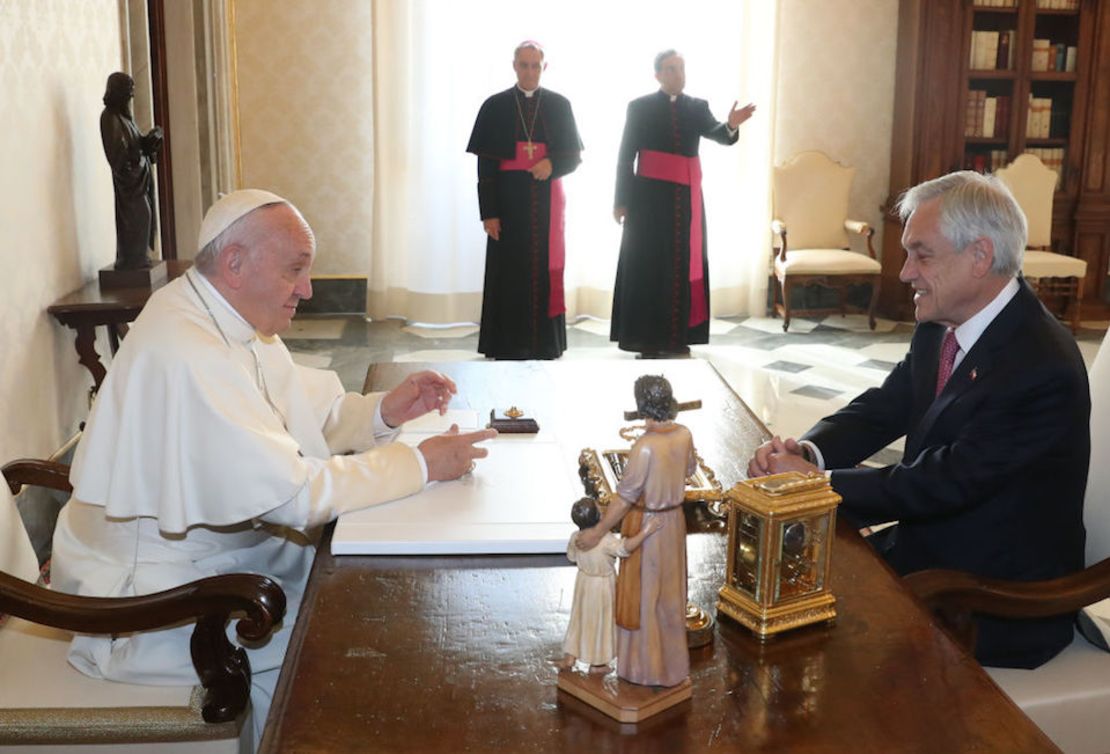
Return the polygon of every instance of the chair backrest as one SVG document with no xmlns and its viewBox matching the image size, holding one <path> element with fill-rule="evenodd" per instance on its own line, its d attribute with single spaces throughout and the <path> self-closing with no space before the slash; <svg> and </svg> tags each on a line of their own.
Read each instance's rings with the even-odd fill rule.
<svg viewBox="0 0 1110 754">
<path fill-rule="evenodd" d="M 15 501 L 6 482 L 0 477 L 0 571 L 32 583 L 36 582 L 39 574 L 38 562 L 28 535 L 18 511 Z"/>
<path fill-rule="evenodd" d="M 1091 458 L 1084 509 L 1085 526 L 1087 531 L 1086 562 L 1091 565 L 1110 556 L 1110 464 L 1106 463 L 1110 455 L 1110 330 L 1104 338 L 1090 370 L 1089 379 L 1091 394 Z"/>
<path fill-rule="evenodd" d="M 848 217 L 849 198 L 855 169 L 839 164 L 820 151 L 808 151 L 799 153 L 782 165 L 774 168 L 773 185 L 773 207 L 774 217 L 786 223 L 789 249 L 824 248 L 848 248 L 849 239 L 843 223 Z"/>
<path fill-rule="evenodd" d="M 1056 173 L 1044 165 L 1038 157 L 1029 153 L 1024 153 L 1016 158 L 1011 164 L 997 171 L 996 175 L 1011 191 L 1026 216 L 1028 225 L 1028 237 L 1027 246 L 1031 248 L 1049 248 L 1051 244 L 1051 231 L 1053 199 L 1057 180 Z"/>
</svg>

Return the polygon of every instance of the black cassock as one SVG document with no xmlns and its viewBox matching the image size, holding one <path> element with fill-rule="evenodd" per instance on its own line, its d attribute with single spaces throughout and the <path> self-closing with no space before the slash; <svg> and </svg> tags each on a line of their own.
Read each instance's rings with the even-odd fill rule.
<svg viewBox="0 0 1110 754">
<path fill-rule="evenodd" d="M 727 125 L 714 119 L 705 100 L 679 95 L 674 102 L 662 91 L 633 100 L 629 105 L 618 159 L 615 205 L 626 209 L 613 301 L 611 337 L 622 350 L 642 352 L 681 352 L 690 344 L 708 343 L 708 317 L 696 323 L 690 323 L 691 292 L 690 273 L 691 186 L 639 175 L 634 170 L 634 162 L 641 149 L 696 159 L 702 136 L 726 145 L 737 142 L 737 134 L 729 135 Z M 709 311 L 709 281 L 704 209 L 701 214 L 701 264 L 703 272 L 700 295 L 704 295 L 704 310 Z"/>
<path fill-rule="evenodd" d="M 541 87 L 529 98 L 515 86 L 488 98 L 480 108 L 467 149 L 478 157 L 478 193 L 481 219 L 499 218 L 501 226 L 500 240 L 487 239 L 479 352 L 489 357 L 510 359 L 557 358 L 566 348 L 565 309 L 563 305 L 562 268 L 549 271 L 549 235 L 551 228 L 552 182 L 577 168 L 582 148 L 570 103 L 565 97 Z M 502 170 L 502 162 L 512 162 L 523 153 L 517 143 L 543 144 L 554 169 L 549 180 L 537 181 L 525 170 Z"/>
</svg>

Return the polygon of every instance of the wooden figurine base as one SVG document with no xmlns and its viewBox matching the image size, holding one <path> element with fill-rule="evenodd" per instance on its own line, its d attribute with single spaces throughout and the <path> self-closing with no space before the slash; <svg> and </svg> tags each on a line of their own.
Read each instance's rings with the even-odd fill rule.
<svg viewBox="0 0 1110 754">
<path fill-rule="evenodd" d="M 559 670 L 557 685 L 559 689 L 614 719 L 624 723 L 636 723 L 692 698 L 692 683 L 688 678 L 676 686 L 668 687 L 645 686 L 627 682 L 618 678 L 614 672 L 604 675 L 570 670 Z"/>
<path fill-rule="evenodd" d="M 137 288 L 154 289 L 166 281 L 168 274 L 167 265 L 164 260 L 157 260 L 150 268 L 119 270 L 115 269 L 113 264 L 99 270 L 99 285 L 102 290 L 129 288 Z"/>
</svg>

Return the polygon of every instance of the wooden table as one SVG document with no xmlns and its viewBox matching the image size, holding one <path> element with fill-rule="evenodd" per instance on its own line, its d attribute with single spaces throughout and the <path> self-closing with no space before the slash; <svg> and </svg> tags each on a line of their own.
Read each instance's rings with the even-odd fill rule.
<svg viewBox="0 0 1110 754">
<path fill-rule="evenodd" d="M 326 540 L 317 556 L 273 703 L 261 751 L 515 752 L 540 753 L 755 751 L 778 752 L 1033 752 L 1057 750 L 963 650 L 952 643 L 856 532 L 839 524 L 834 548 L 831 584 L 840 617 L 834 625 L 811 626 L 762 644 L 724 617 L 712 644 L 691 653 L 692 700 L 635 726 L 621 725 L 557 691 L 552 660 L 560 656 L 576 571 L 562 556 L 442 557 L 331 557 Z M 679 401 L 701 398 L 705 408 L 682 415 L 707 463 L 727 487 L 741 478 L 752 449 L 767 435 L 763 426 L 704 361 L 643 362 L 626 361 L 522 363 L 488 362 L 436 365 L 460 384 L 456 405 L 480 410 L 517 404 L 575 447 L 617 448 L 622 409 L 634 408 L 631 387 L 636 376 L 647 371 L 668 375 Z M 687 509 L 690 600 L 712 611 L 725 570 L 723 525 L 696 505 Z M 372 365 L 366 387 L 388 389 L 421 364 Z"/>
<path fill-rule="evenodd" d="M 118 349 L 119 340 L 126 331 L 126 325 L 136 319 L 152 292 L 150 288 L 125 288 L 101 290 L 98 280 L 93 280 L 49 306 L 47 310 L 59 323 L 76 330 L 75 347 L 81 364 L 89 370 L 94 380 L 94 391 L 98 390 L 106 374 L 106 369 L 96 351 L 96 327 L 106 326 L 112 354 Z M 185 272 L 192 264 L 191 260 L 167 260 L 167 281 L 177 277 Z"/>
</svg>

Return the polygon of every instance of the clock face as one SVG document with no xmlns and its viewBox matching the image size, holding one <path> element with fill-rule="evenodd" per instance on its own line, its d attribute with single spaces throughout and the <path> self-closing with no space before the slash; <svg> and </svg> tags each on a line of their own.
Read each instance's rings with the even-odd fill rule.
<svg viewBox="0 0 1110 754">
<path fill-rule="evenodd" d="M 821 590 L 824 580 L 824 557 L 828 520 L 825 515 L 781 523 L 781 550 L 775 592 L 776 600 L 806 595 Z"/>
</svg>

